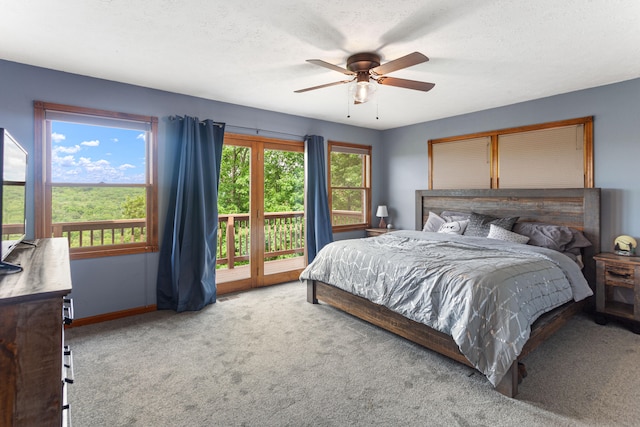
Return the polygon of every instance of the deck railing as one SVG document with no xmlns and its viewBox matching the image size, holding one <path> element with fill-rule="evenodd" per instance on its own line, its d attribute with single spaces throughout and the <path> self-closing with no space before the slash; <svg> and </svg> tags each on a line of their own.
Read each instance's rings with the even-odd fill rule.
<svg viewBox="0 0 640 427">
<path fill-rule="evenodd" d="M 53 237 L 66 237 L 69 243 L 70 248 L 86 247 L 132 243 L 144 243 L 146 240 L 146 219 L 125 219 L 123 220 L 91 221 L 92 222 L 61 222 L 52 224 L 52 233 Z"/>
<path fill-rule="evenodd" d="M 146 221 L 142 219 L 118 220 L 82 222 L 61 222 L 52 224 L 52 237 L 66 237 L 71 248 L 98 246 L 131 243 L 144 243 L 146 239 Z M 304 212 L 296 212 L 264 213 L 264 260 L 270 260 L 304 254 Z M 218 222 L 217 253 L 217 265 L 233 268 L 235 264 L 249 261 L 251 238 L 249 213 L 219 215 Z M 332 211 L 333 225 L 342 225 L 361 222 L 362 213 L 349 211 Z"/>
<path fill-rule="evenodd" d="M 2 227 L 2 233 L 4 238 L 7 239 L 14 237 L 18 237 L 24 234 L 25 230 L 24 224 L 3 224 Z"/>
<path fill-rule="evenodd" d="M 296 254 L 300 255 L 304 253 L 304 212 L 277 212 L 277 213 L 264 213 L 264 260 L 270 260 L 277 259 Z M 249 214 L 228 214 L 219 216 L 219 222 L 217 256 L 217 264 L 232 268 L 238 263 L 248 262 L 250 258 L 250 235 Z"/>
<path fill-rule="evenodd" d="M 297 254 L 301 256 L 304 252 L 304 212 L 277 212 L 277 213 L 264 213 L 264 238 L 265 242 L 264 255 L 265 261 L 278 259 Z M 250 237 L 249 214 L 229 214 L 227 215 L 219 215 L 219 223 L 217 257 L 217 264 L 232 269 L 236 263 L 247 263 L 250 258 Z M 361 221 L 362 216 L 361 212 L 345 211 L 333 211 L 333 225 L 341 225 L 357 223 Z M 227 238 L 234 235 L 233 239 Z"/>
<path fill-rule="evenodd" d="M 146 221 L 141 219 L 53 223 L 52 228 L 52 237 L 66 237 L 71 248 L 145 242 L 146 238 Z M 287 256 L 304 253 L 304 212 L 280 212 L 278 213 L 265 213 L 265 260 L 276 259 Z M 238 262 L 249 261 L 250 253 L 250 239 L 249 214 L 231 214 L 229 215 L 219 215 L 218 223 L 219 227 L 217 241 L 217 265 L 227 265 L 230 269 Z"/>
</svg>

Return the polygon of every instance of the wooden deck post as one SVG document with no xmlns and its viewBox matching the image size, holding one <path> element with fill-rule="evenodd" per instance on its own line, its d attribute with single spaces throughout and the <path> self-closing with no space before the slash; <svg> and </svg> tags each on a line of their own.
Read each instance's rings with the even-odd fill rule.
<svg viewBox="0 0 640 427">
<path fill-rule="evenodd" d="M 233 216 L 229 216 L 226 229 L 227 249 L 227 269 L 234 269 L 235 247 L 235 231 L 234 218 Z"/>
</svg>

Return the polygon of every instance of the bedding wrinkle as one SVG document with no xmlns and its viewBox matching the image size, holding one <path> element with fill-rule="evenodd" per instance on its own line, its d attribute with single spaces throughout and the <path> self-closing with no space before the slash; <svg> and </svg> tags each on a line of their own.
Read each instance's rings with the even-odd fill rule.
<svg viewBox="0 0 640 427">
<path fill-rule="evenodd" d="M 308 265 L 301 275 L 302 280 L 317 280 L 340 288 L 384 306 L 410 319 L 427 325 L 452 337 L 465 357 L 496 386 L 518 356 L 529 337 L 532 323 L 542 314 L 574 298 L 589 294 L 590 290 L 578 266 L 566 256 L 547 249 L 480 237 L 474 237 L 416 231 L 396 231 L 376 237 L 333 242 L 322 249 L 312 263 Z"/>
</svg>

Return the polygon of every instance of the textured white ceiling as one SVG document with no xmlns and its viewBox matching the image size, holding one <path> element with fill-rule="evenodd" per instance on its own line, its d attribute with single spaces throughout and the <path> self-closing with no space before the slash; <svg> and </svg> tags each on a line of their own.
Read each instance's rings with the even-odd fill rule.
<svg viewBox="0 0 640 427">
<path fill-rule="evenodd" d="M 370 0 L 366 2 L 349 2 L 342 0 L 243 0 L 238 2 L 211 0 L 1 0 L 0 58 L 7 60 L 247 106 L 378 129 L 392 128 L 640 77 L 640 0 Z M 320 59 L 344 67 L 348 56 L 365 50 L 380 53 L 383 63 L 418 50 L 429 57 L 431 61 L 389 74 L 394 77 L 433 82 L 436 88 L 427 93 L 379 85 L 375 101 L 360 105 L 348 105 L 346 84 L 298 94 L 294 90 L 345 79 L 340 73 L 304 62 L 308 59 Z"/>
</svg>

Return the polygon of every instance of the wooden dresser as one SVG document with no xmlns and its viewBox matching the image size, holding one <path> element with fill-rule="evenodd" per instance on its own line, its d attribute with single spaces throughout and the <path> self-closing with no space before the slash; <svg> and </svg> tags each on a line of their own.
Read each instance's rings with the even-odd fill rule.
<svg viewBox="0 0 640 427">
<path fill-rule="evenodd" d="M 68 247 L 66 238 L 39 239 L 34 247 L 21 244 L 7 257 L 6 261 L 23 266 L 23 272 L 0 276 L 0 426 L 60 426 L 63 422 L 64 379 L 63 362 L 63 341 L 65 309 L 64 297 L 72 290 Z"/>
</svg>

